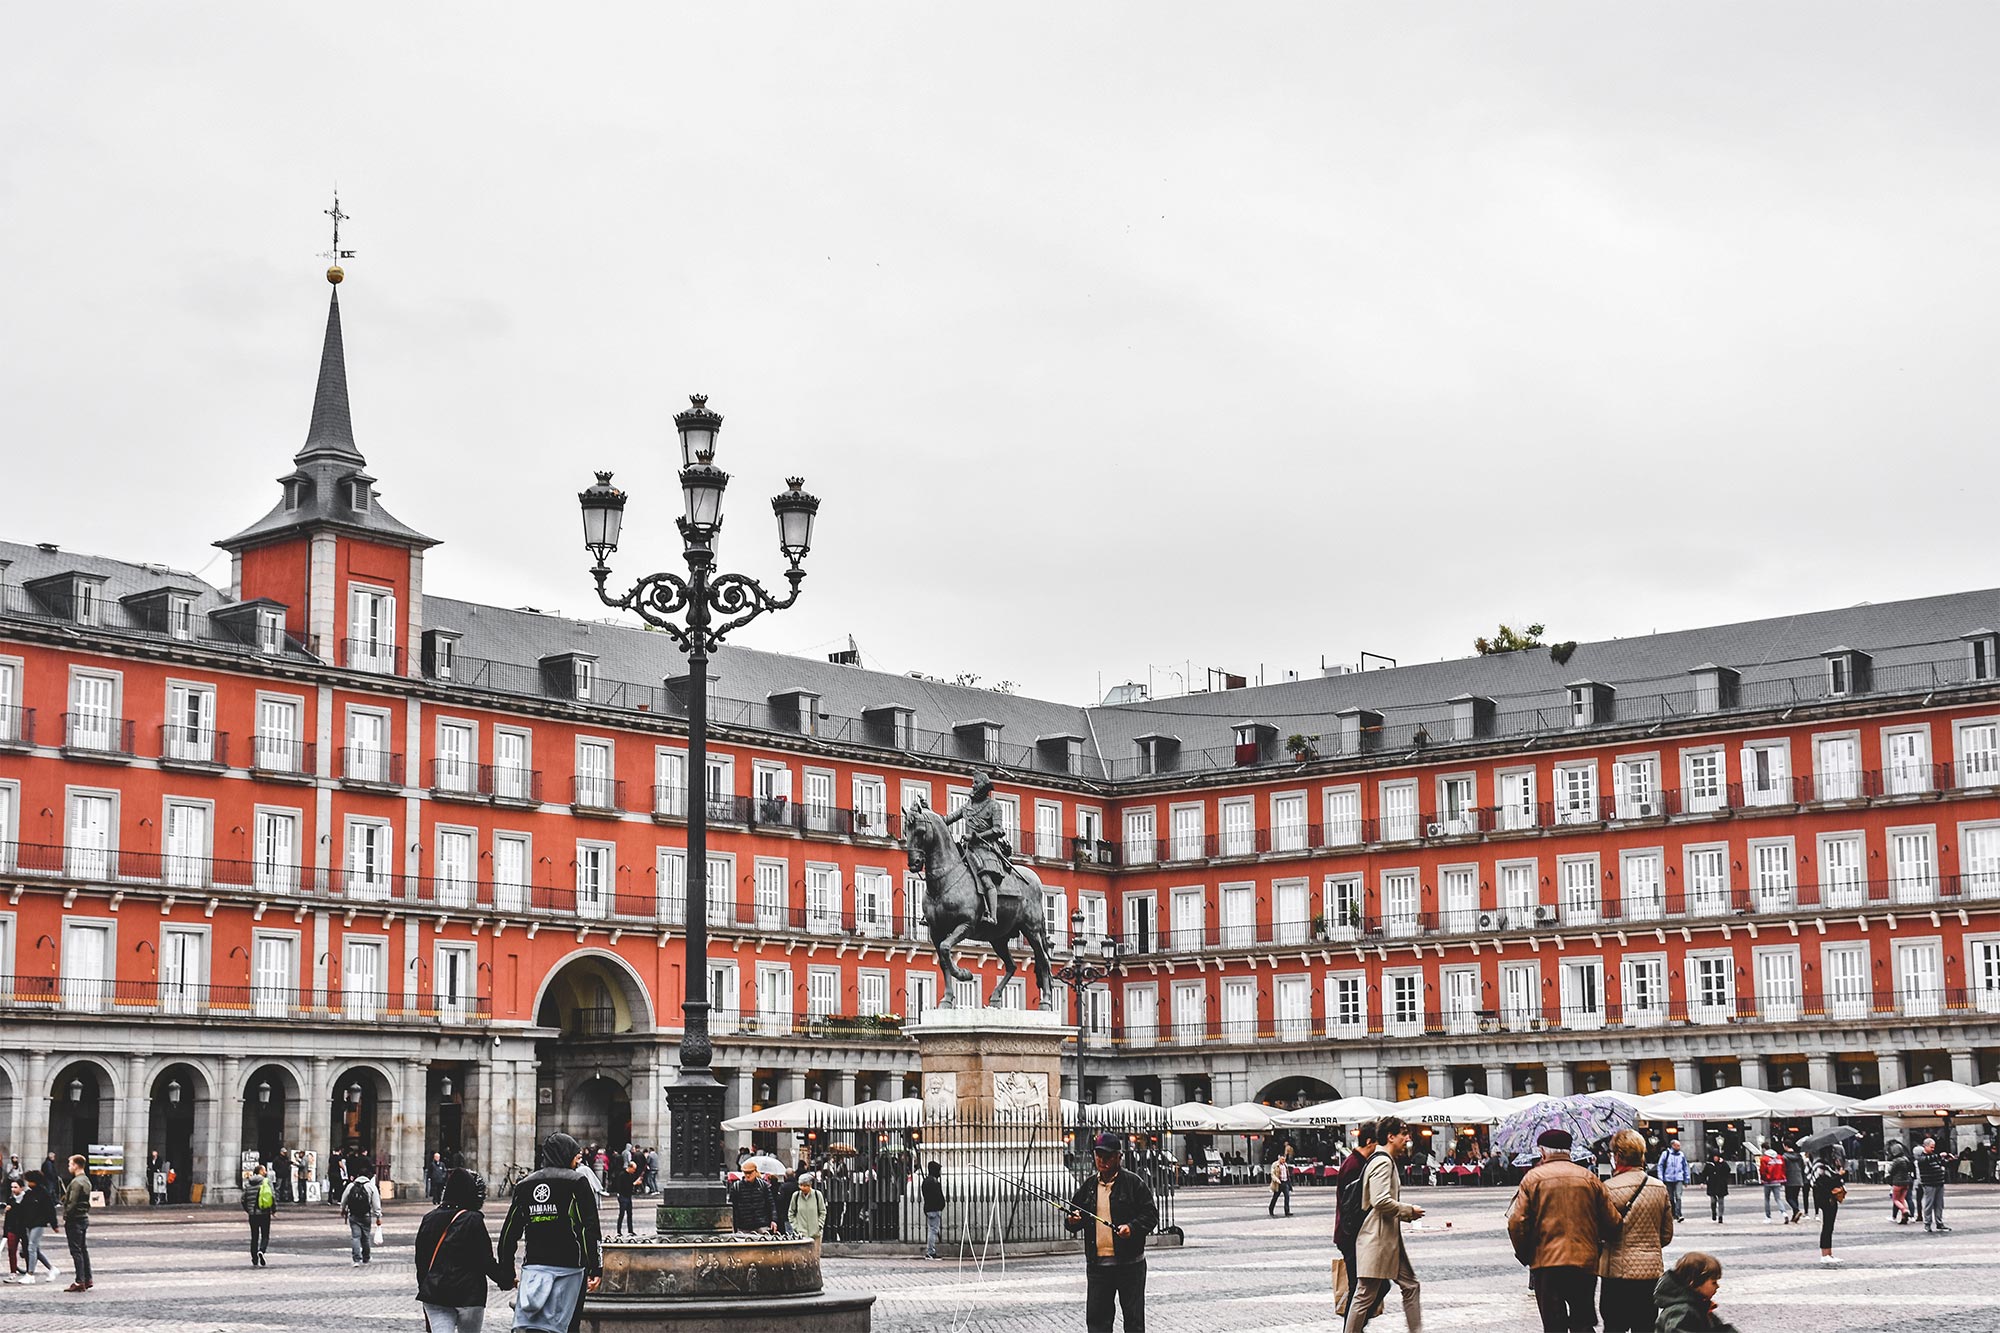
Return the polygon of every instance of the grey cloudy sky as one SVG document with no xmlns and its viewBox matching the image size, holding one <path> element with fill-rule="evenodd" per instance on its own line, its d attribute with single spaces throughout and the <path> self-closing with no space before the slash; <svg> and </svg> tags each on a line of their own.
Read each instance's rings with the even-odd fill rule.
<svg viewBox="0 0 2000 1333">
<path fill-rule="evenodd" d="M 778 571 L 768 496 L 795 470 L 826 500 L 805 600 L 743 641 L 820 652 L 851 631 L 876 666 L 1003 679 L 1072 702 L 1158 662 L 1276 672 L 1377 651 L 1408 661 L 1457 654 L 1502 618 L 1580 640 L 1992 585 L 1997 152 L 1992 6 L 1845 4 L 254 5 L 15 5 L 1 56 L 0 396 L 9 537 L 200 569 L 217 539 L 262 514 L 305 431 L 325 301 L 321 210 L 337 178 L 358 257 L 342 290 L 356 435 L 396 515 L 440 538 L 427 583 L 450 596 L 589 612 L 573 493 L 606 466 L 634 493 L 620 574 L 676 563 L 670 414 L 700 390 L 727 416 L 722 462 L 736 475 L 722 551 L 736 569 Z"/>
</svg>

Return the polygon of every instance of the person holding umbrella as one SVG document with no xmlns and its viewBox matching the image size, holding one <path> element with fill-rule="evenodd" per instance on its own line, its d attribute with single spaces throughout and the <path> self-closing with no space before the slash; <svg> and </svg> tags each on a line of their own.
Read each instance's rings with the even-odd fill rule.
<svg viewBox="0 0 2000 1333">
<path fill-rule="evenodd" d="M 1819 1149 L 1819 1160 L 1815 1167 L 1812 1184 L 1813 1194 L 1821 1216 L 1820 1245 L 1822 1265 L 1833 1266 L 1839 1263 L 1833 1254 L 1832 1239 L 1839 1206 L 1846 1198 L 1845 1174 L 1838 1148 L 1830 1143 Z"/>
</svg>

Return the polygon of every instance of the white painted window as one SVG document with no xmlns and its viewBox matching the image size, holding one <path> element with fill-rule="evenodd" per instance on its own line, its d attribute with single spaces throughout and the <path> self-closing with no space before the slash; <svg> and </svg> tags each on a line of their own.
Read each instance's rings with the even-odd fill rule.
<svg viewBox="0 0 2000 1333">
<path fill-rule="evenodd" d="M 1796 886 L 1793 843 L 1788 839 L 1751 842 L 1750 849 L 1753 901 L 1754 909 L 1760 912 L 1782 912 L 1791 910 L 1794 905 Z"/>
<path fill-rule="evenodd" d="M 1158 1041 L 1158 994 L 1154 983 L 1128 984 L 1124 989 L 1124 1027 L 1127 1046 L 1142 1048 L 1153 1046 Z"/>
<path fill-rule="evenodd" d="M 781 930 L 787 925 L 788 889 L 788 866 L 786 862 L 760 858 L 754 864 L 754 907 L 757 926 L 763 930 Z"/>
<path fill-rule="evenodd" d="M 1731 910 L 1728 849 L 1724 846 L 1689 847 L 1685 853 L 1685 878 L 1688 913 L 1700 915 L 1719 915 Z"/>
<path fill-rule="evenodd" d="M 342 774 L 357 781 L 380 784 L 390 781 L 391 769 L 387 744 L 388 716 L 380 711 L 349 708 L 348 716 L 347 754 Z"/>
<path fill-rule="evenodd" d="M 304 768 L 303 749 L 299 742 L 301 705 L 297 700 L 259 696 L 256 710 L 256 732 L 253 741 L 256 767 L 272 772 L 295 773 Z"/>
<path fill-rule="evenodd" d="M 704 891 L 706 906 L 706 919 L 711 926 L 726 926 L 737 922 L 736 901 L 737 885 L 735 879 L 733 855 L 711 853 L 705 861 Z"/>
<path fill-rule="evenodd" d="M 112 928 L 83 921 L 66 921 L 62 926 L 62 1007 L 76 1013 L 97 1013 L 112 1000 Z"/>
<path fill-rule="evenodd" d="M 1172 944 L 1175 951 L 1192 952 L 1205 947 L 1205 890 L 1197 885 L 1172 889 L 1170 897 Z"/>
<path fill-rule="evenodd" d="M 1866 900 L 1865 861 L 1862 835 L 1858 833 L 1823 834 L 1819 841 L 1819 884 L 1821 905 L 1830 908 L 1847 908 L 1861 906 Z"/>
<path fill-rule="evenodd" d="M 1479 971 L 1476 967 L 1455 967 L 1442 969 L 1439 975 L 1441 991 L 1441 1009 L 1445 1030 L 1454 1035 L 1469 1034 L 1477 1030 L 1478 1012 L 1480 1008 Z"/>
<path fill-rule="evenodd" d="M 1355 845 L 1360 842 L 1362 830 L 1360 793 L 1357 787 L 1329 788 L 1325 793 L 1325 838 L 1327 846 L 1342 846 Z"/>
<path fill-rule="evenodd" d="M 1275 943 L 1283 945 L 1306 944 L 1311 934 L 1310 890 L 1307 881 L 1301 879 L 1275 882 L 1273 886 L 1273 936 Z"/>
<path fill-rule="evenodd" d="M 436 946 L 433 962 L 432 1001 L 440 1019 L 448 1023 L 464 1023 L 474 1000 L 474 951 L 470 945 L 441 943 Z"/>
<path fill-rule="evenodd" d="M 467 907 L 473 903 L 475 891 L 476 834 L 473 830 L 439 828 L 434 835 L 435 846 L 436 900 L 442 906 Z"/>
<path fill-rule="evenodd" d="M 1884 736 L 1886 759 L 1885 787 L 1889 795 L 1905 795 L 1926 793 L 1932 789 L 1928 730 L 1921 728 L 1887 731 Z"/>
<path fill-rule="evenodd" d="M 1221 821 L 1221 855 L 1230 857 L 1251 855 L 1256 853 L 1254 806 L 1250 798 L 1223 800 L 1219 806 Z"/>
<path fill-rule="evenodd" d="M 1768 1022 L 1792 1022 L 1799 1016 L 1800 985 L 1797 946 L 1778 946 L 1755 950 L 1757 997 L 1761 1016 Z"/>
<path fill-rule="evenodd" d="M 1246 1042 L 1256 1039 L 1258 1022 L 1256 984 L 1253 980 L 1225 978 L 1222 983 L 1223 1032 L 1226 1040 L 1237 1042 Z"/>
<path fill-rule="evenodd" d="M 835 822 L 832 773 L 815 769 L 804 773 L 804 807 L 807 830 L 814 832 L 835 832 Z"/>
<path fill-rule="evenodd" d="M 878 1017 L 891 1013 L 889 996 L 890 992 L 889 973 L 878 969 L 862 969 L 857 974 L 857 1013 L 863 1016 Z"/>
<path fill-rule="evenodd" d="M 1310 978 L 1303 976 L 1285 976 L 1277 979 L 1274 986 L 1274 998 L 1277 1035 L 1280 1040 L 1302 1041 L 1312 1037 Z"/>
<path fill-rule="evenodd" d="M 468 794 L 477 791 L 476 756 L 476 729 L 470 722 L 440 721 L 437 733 L 437 752 L 433 782 L 437 790 L 457 794 Z"/>
<path fill-rule="evenodd" d="M 742 999 L 738 966 L 732 962 L 711 962 L 709 966 L 710 1016 L 711 1031 L 721 1034 L 732 1034 L 742 1026 Z"/>
<path fill-rule="evenodd" d="M 1139 954 L 1151 954 L 1157 947 L 1156 899 L 1151 892 L 1138 894 L 1127 894 L 1124 899 L 1124 941 L 1126 949 Z"/>
<path fill-rule="evenodd" d="M 1727 1021 L 1734 1016 L 1734 958 L 1732 954 L 1701 953 L 1689 956 L 1687 977 L 1692 1021 L 1699 1023 L 1719 1023 Z"/>
<path fill-rule="evenodd" d="M 1891 830 L 1889 836 L 1891 871 L 1893 882 L 1892 896 L 1895 902 L 1918 903 L 1934 901 L 1937 893 L 1935 836 L 1931 828 Z"/>
<path fill-rule="evenodd" d="M 925 879 L 919 875 L 906 873 L 903 884 L 906 935 L 911 939 L 924 938 L 927 929 L 924 916 L 927 887 Z M 1062 930 L 1067 933 L 1067 915 L 1062 916 Z M 1053 944 L 1058 937 L 1052 934 L 1050 938 Z M 1045 910 L 1049 899 L 1045 895 Z"/>
<path fill-rule="evenodd" d="M 1598 861 L 1595 856 L 1572 856 L 1558 859 L 1562 921 L 1570 925 L 1596 925 L 1602 920 L 1602 903 Z"/>
<path fill-rule="evenodd" d="M 1727 802 L 1726 782 L 1723 753 L 1720 748 L 1683 752 L 1683 811 L 1693 814 L 1714 812 L 1724 808 Z"/>
<path fill-rule="evenodd" d="M 25 726 L 23 722 L 21 680 L 22 667 L 16 662 L 0 661 L 0 741 L 18 741 L 25 737 Z"/>
<path fill-rule="evenodd" d="M 1342 1031 L 1351 1033 L 1365 1030 L 1367 1018 L 1363 980 L 1358 974 L 1336 974 L 1330 978 L 1330 1010 L 1332 1026 Z"/>
<path fill-rule="evenodd" d="M 806 930 L 818 933 L 836 933 L 840 926 L 840 903 L 841 889 L 839 867 L 830 865 L 808 865 L 806 869 Z"/>
<path fill-rule="evenodd" d="M 1282 852 L 1300 851 L 1308 849 L 1306 798 L 1305 793 L 1286 793 L 1272 797 L 1272 850 Z"/>
<path fill-rule="evenodd" d="M 170 926 L 163 928 L 159 948 L 159 1001 L 162 1012 L 179 1015 L 191 1015 L 200 1012 L 205 1005 L 207 976 L 206 958 L 206 932 L 197 929 Z"/>
<path fill-rule="evenodd" d="M 732 757 L 710 753 L 705 764 L 705 779 L 704 802 L 710 810 L 711 818 L 728 823 L 741 823 L 734 800 L 734 761 Z"/>
<path fill-rule="evenodd" d="M 578 805 L 601 810 L 610 810 L 616 806 L 613 778 L 613 757 L 611 744 L 603 741 L 579 739 L 576 750 L 576 789 L 574 799 Z"/>
<path fill-rule="evenodd" d="M 1460 932 L 1473 930 L 1477 924 L 1479 892 L 1477 867 L 1473 866 L 1446 867 L 1440 871 L 1439 889 L 1443 928 L 1447 930 Z"/>
<path fill-rule="evenodd" d="M 378 672 L 394 672 L 397 622 L 394 596 L 389 591 L 354 585 L 350 589 L 350 605 L 347 665 L 355 669 Z"/>
<path fill-rule="evenodd" d="M 379 899 L 389 896 L 394 868 L 394 848 L 390 825 L 385 821 L 348 816 L 346 830 L 345 895 L 352 898 Z"/>
<path fill-rule="evenodd" d="M 115 751 L 122 743 L 120 722 L 116 714 L 117 680 L 111 676 L 77 671 L 71 678 L 70 724 L 66 738 L 67 745 L 78 749 L 98 751 Z"/>
<path fill-rule="evenodd" d="M 837 968 L 813 966 L 808 969 L 807 1013 L 810 1018 L 825 1018 L 839 1013 L 839 991 L 840 973 Z"/>
<path fill-rule="evenodd" d="M 576 910 L 579 917 L 599 920 L 609 914 L 614 896 L 614 864 L 615 848 L 612 844 L 599 842 L 578 842 L 577 847 L 576 880 Z"/>
<path fill-rule="evenodd" d="M 1988 938 L 1968 941 L 1969 959 L 1968 972 L 1976 1008 L 1981 1012 L 1989 1013 L 2000 1012 L 2000 939 Z"/>
<path fill-rule="evenodd" d="M 1815 738 L 1815 790 L 1817 798 L 1822 801 L 1856 800 L 1861 794 L 1859 739 L 1852 735 L 1842 735 Z"/>
<path fill-rule="evenodd" d="M 496 905 L 502 911 L 522 911 L 526 909 L 529 897 L 530 840 L 527 835 L 501 833 L 495 835 L 493 846 L 493 869 Z"/>
<path fill-rule="evenodd" d="M 1789 746 L 1785 741 L 1767 741 L 1745 744 L 1741 756 L 1745 805 L 1764 806 L 1789 803 L 1792 799 L 1789 769 Z"/>
<path fill-rule="evenodd" d="M 1206 1024 L 1206 989 L 1202 980 L 1174 981 L 1171 992 L 1173 1036 L 1176 1043 L 1191 1044 L 1204 1040 Z"/>
<path fill-rule="evenodd" d="M 654 810 L 656 814 L 674 818 L 685 818 L 688 812 L 687 767 L 687 756 L 684 751 L 658 748 L 655 755 L 654 796 Z"/>
<path fill-rule="evenodd" d="M 1358 938 L 1365 924 L 1364 886 L 1360 877 L 1353 875 L 1326 876 L 1324 883 L 1325 913 L 1328 920 L 1329 938 L 1336 942 L 1349 942 Z"/>
<path fill-rule="evenodd" d="M 1420 927 L 1420 904 L 1418 875 L 1413 870 L 1384 873 L 1381 883 L 1384 933 L 1391 937 L 1407 938 L 1417 934 Z"/>
<path fill-rule="evenodd" d="M 596 678 L 596 663 L 589 658 L 577 657 L 572 660 L 572 677 L 571 681 L 572 697 L 579 701 L 590 701 L 594 695 Z"/>
<path fill-rule="evenodd" d="M 297 940 L 295 936 L 259 933 L 253 939 L 252 1013 L 259 1018 L 282 1018 L 289 1012 L 296 989 L 296 969 Z"/>
<path fill-rule="evenodd" d="M 1623 1022 L 1628 1026 L 1655 1026 L 1664 1023 L 1668 1010 L 1665 960 L 1656 956 L 1627 957 L 1621 965 Z"/>
<path fill-rule="evenodd" d="M 1871 980 L 1869 974 L 1867 946 L 1863 944 L 1831 946 L 1824 951 L 1825 995 L 1828 1018 L 1854 1020 L 1868 1017 L 1871 1011 Z"/>
<path fill-rule="evenodd" d="M 757 1032 L 768 1034 L 785 1034 L 791 1032 L 793 1009 L 791 968 L 781 964 L 759 964 L 756 971 Z"/>
<path fill-rule="evenodd" d="M 1519 830 L 1535 828 L 1537 824 L 1536 775 L 1532 769 L 1517 769 L 1498 774 L 1499 808 L 1499 827 L 1503 830 Z"/>
<path fill-rule="evenodd" d="M 1043 902 L 1045 937 L 1052 950 L 1066 948 L 1069 926 L 1067 892 L 1059 887 L 1044 883 Z"/>
<path fill-rule="evenodd" d="M 1507 963 L 1501 965 L 1501 1018 L 1504 1026 L 1511 1031 L 1531 1030 L 1539 1027 L 1543 1017 L 1538 966 L 1532 963 Z"/>
<path fill-rule="evenodd" d="M 1508 927 L 1514 929 L 1525 928 L 1534 924 L 1535 908 L 1539 900 L 1539 887 L 1536 881 L 1537 868 L 1534 862 L 1508 862 L 1499 865 L 1500 887 L 1500 904 Z"/>
<path fill-rule="evenodd" d="M 1170 854 L 1172 859 L 1180 861 L 1197 860 L 1203 858 L 1205 847 L 1203 808 L 1198 805 L 1175 806 L 1171 811 L 1172 835 Z"/>
<path fill-rule="evenodd" d="M 1664 869 L 1662 852 L 1658 848 L 1623 852 L 1621 863 L 1622 897 L 1622 919 L 1634 921 L 1658 920 L 1664 915 Z"/>
<path fill-rule="evenodd" d="M 1421 1033 L 1423 1027 L 1422 974 L 1417 972 L 1402 971 L 1386 974 L 1384 978 L 1385 995 L 1385 1028 L 1390 1034 L 1413 1035 Z"/>
<path fill-rule="evenodd" d="M 1100 983 L 1087 987 L 1082 997 L 1086 1032 L 1092 1038 L 1102 1038 L 1111 1035 L 1112 996 L 1108 986 Z M 979 1002 L 977 981 L 970 983 L 953 983 L 955 1007 L 964 1008 L 976 1007 Z"/>
<path fill-rule="evenodd" d="M 1220 887 L 1222 942 L 1224 948 L 1244 948 L 1255 944 L 1255 892 L 1253 884 L 1229 884 Z"/>
<path fill-rule="evenodd" d="M 386 951 L 384 942 L 379 940 L 347 940 L 343 950 L 342 989 L 343 1013 L 351 1020 L 372 1022 L 378 1019 L 386 997 Z"/>
<path fill-rule="evenodd" d="M 879 777 L 856 776 L 852 781 L 854 833 L 858 837 L 884 838 L 889 836 L 885 782 Z"/>
<path fill-rule="evenodd" d="M 1419 835 L 1417 794 L 1414 782 L 1407 781 L 1383 782 L 1378 789 L 1381 806 L 1381 839 L 1388 841 L 1414 840 Z"/>
<path fill-rule="evenodd" d="M 164 807 L 164 880 L 171 887 L 200 888 L 209 882 L 209 861 L 211 845 L 211 809 L 206 803 L 170 801 Z"/>
<path fill-rule="evenodd" d="M 1145 864 L 1156 860 L 1155 811 L 1149 808 L 1124 812 L 1124 858 L 1127 864 Z"/>
<path fill-rule="evenodd" d="M 1961 826 L 1959 837 L 1960 889 L 1962 896 L 1974 899 L 1988 899 L 2000 897 L 2000 826 L 1988 825 Z"/>
<path fill-rule="evenodd" d="M 1603 1027 L 1605 1019 L 1605 1007 L 1603 983 L 1603 965 L 1601 959 L 1574 959 L 1562 961 L 1559 982 L 1564 1027 L 1575 1029 L 1593 1029 Z"/>
<path fill-rule="evenodd" d="M 260 609 L 256 614 L 257 649 L 264 654 L 277 654 L 283 651 L 285 644 L 285 620 L 283 612 L 272 609 Z"/>
<path fill-rule="evenodd" d="M 1107 900 L 1102 894 L 1090 893 L 1078 893 L 1078 907 L 1083 913 L 1083 933 L 1087 941 L 1096 941 L 1108 936 L 1108 915 Z"/>
<path fill-rule="evenodd" d="M 2000 723 L 1988 720 L 1959 723 L 1956 729 L 1957 765 L 1957 785 L 1961 787 L 1980 787 L 2000 784 Z"/>
<path fill-rule="evenodd" d="M 1596 823 L 1599 817 L 1596 787 L 1597 781 L 1595 762 L 1559 764 L 1555 770 L 1556 792 L 1556 821 L 1560 824 Z"/>
<path fill-rule="evenodd" d="M 1940 946 L 1937 940 L 1897 941 L 1895 959 L 1900 1012 L 1906 1017 L 1933 1017 L 1943 1011 L 1943 972 Z"/>
<path fill-rule="evenodd" d="M 1447 836 L 1460 836 L 1478 832 L 1475 778 L 1469 775 L 1455 775 L 1439 779 L 1438 785 L 1438 819 L 1442 826 L 1441 832 Z"/>
<path fill-rule="evenodd" d="M 163 729 L 163 758 L 175 761 L 206 764 L 218 762 L 215 728 L 215 692 L 214 687 L 176 683 L 169 686 L 166 725 Z"/>
<path fill-rule="evenodd" d="M 890 934 L 892 914 L 890 878 L 884 870 L 859 867 L 854 874 L 855 930 L 865 936 L 884 937 Z"/>
<path fill-rule="evenodd" d="M 1063 854 L 1062 808 L 1059 802 L 1038 801 L 1034 805 L 1034 856 L 1044 859 L 1060 859 Z"/>
<path fill-rule="evenodd" d="M 1658 759 L 1652 756 L 1619 758 L 1614 765 L 1615 798 L 1618 819 L 1652 818 L 1662 813 Z"/>
</svg>

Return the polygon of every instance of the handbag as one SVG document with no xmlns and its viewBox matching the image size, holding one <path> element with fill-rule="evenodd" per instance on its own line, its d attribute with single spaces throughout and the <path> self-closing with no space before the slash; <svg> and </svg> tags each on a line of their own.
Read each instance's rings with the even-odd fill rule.
<svg viewBox="0 0 2000 1333">
<path fill-rule="evenodd" d="M 1830 1191 L 1830 1196 L 1836 1203 L 1845 1202 L 1847 1195 L 1847 1191 L 1845 1185 L 1837 1185 Z"/>
<path fill-rule="evenodd" d="M 1350 1285 L 1346 1261 L 1343 1255 L 1336 1251 L 1331 1262 L 1331 1275 L 1332 1287 L 1335 1294 L 1334 1310 L 1336 1314 L 1344 1316 L 1346 1312 Z"/>
</svg>

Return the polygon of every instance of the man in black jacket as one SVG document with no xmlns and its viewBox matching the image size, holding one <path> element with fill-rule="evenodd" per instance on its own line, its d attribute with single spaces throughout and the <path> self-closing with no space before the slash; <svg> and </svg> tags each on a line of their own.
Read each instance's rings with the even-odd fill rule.
<svg viewBox="0 0 2000 1333">
<path fill-rule="evenodd" d="M 1345 1316 L 1358 1284 L 1357 1244 L 1364 1215 L 1362 1200 L 1365 1170 L 1370 1156 L 1376 1151 L 1376 1121 L 1368 1120 L 1356 1126 L 1354 1148 L 1336 1171 L 1336 1207 L 1335 1244 L 1345 1263 L 1347 1278 L 1344 1293 L 1336 1303 L 1336 1313 Z"/>
<path fill-rule="evenodd" d="M 1144 1333 L 1145 1237 L 1158 1226 L 1159 1215 L 1151 1190 L 1141 1177 L 1121 1168 L 1122 1140 L 1109 1132 L 1098 1135 L 1092 1148 L 1096 1174 L 1078 1185 L 1064 1220 L 1068 1231 L 1082 1234 L 1087 1276 L 1086 1333 L 1112 1333 L 1114 1301 L 1123 1314 L 1125 1333 Z"/>
<path fill-rule="evenodd" d="M 516 1327 L 579 1327 L 585 1289 L 596 1291 L 603 1273 L 600 1229 L 595 1190 L 579 1169 L 583 1149 L 572 1136 L 559 1132 L 550 1134 L 542 1145 L 543 1165 L 516 1185 L 498 1243 L 499 1284 L 504 1288 L 516 1286 L 514 1253 L 525 1237 L 524 1259 L 518 1282 Z M 541 1322 L 522 1323 L 523 1311 L 540 1312 Z"/>
</svg>

